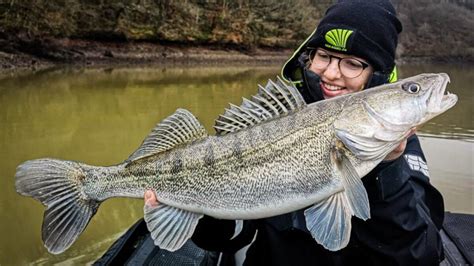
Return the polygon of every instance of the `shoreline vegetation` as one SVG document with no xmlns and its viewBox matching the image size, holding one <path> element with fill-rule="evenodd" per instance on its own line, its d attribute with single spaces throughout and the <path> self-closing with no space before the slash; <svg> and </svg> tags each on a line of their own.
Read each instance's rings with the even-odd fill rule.
<svg viewBox="0 0 474 266">
<path fill-rule="evenodd" d="M 291 2 L 275 0 L 240 0 L 232 1 L 224 0 L 150 1 L 144 0 L 130 1 L 87 1 L 77 0 L 43 1 L 9 0 L 0 3 L 0 74 L 26 70 L 34 71 L 61 66 L 98 67 L 126 66 L 181 65 L 212 65 L 241 64 L 256 65 L 283 64 L 297 47 L 311 32 L 326 10 L 334 1 L 295 0 Z M 455 62 L 474 63 L 474 33 L 473 2 L 462 0 L 426 0 L 422 4 L 407 0 L 392 0 L 404 26 L 397 52 L 397 62 Z"/>
</svg>

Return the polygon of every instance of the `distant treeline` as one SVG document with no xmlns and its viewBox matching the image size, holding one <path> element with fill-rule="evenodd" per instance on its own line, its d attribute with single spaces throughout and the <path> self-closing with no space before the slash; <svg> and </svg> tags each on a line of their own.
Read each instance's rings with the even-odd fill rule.
<svg viewBox="0 0 474 266">
<path fill-rule="evenodd" d="M 394 3 L 404 27 L 403 31 L 400 37 L 400 42 L 398 53 L 401 57 L 418 58 L 430 58 L 453 61 L 459 60 L 468 61 L 473 61 L 474 57 L 474 36 L 473 32 L 474 26 L 474 18 L 472 9 L 473 5 L 473 1 L 455 0 L 424 0 L 420 1 L 396 0 Z"/>
<path fill-rule="evenodd" d="M 299 0 L 288 1 L 274 0 L 142 0 L 128 1 L 106 0 L 39 0 L 35 1 L 23 0 L 0 0 L 0 38 L 11 38 L 16 35 L 23 39 L 54 38 L 67 38 L 115 41 L 149 41 L 162 43 L 214 45 L 248 49 L 259 47 L 294 48 L 312 32 L 325 11 L 335 1 Z M 474 28 L 473 0 L 423 0 L 419 1 L 401 0 L 392 0 L 404 25 L 398 55 L 404 58 L 425 58 L 449 60 L 472 60 L 474 52 L 473 48 L 474 38 L 472 32 Z"/>
</svg>

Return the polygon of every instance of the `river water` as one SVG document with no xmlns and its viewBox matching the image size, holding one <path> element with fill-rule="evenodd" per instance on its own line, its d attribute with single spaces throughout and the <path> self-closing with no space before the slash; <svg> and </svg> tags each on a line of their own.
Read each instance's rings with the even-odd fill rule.
<svg viewBox="0 0 474 266">
<path fill-rule="evenodd" d="M 126 199 L 110 199 L 103 204 L 85 231 L 70 249 L 59 255 L 50 255 L 43 246 L 41 239 L 41 229 L 44 207 L 37 201 L 17 194 L 14 187 L 15 167 L 25 160 L 48 157 L 79 161 L 94 165 L 112 165 L 123 161 L 137 148 L 156 123 L 179 108 L 186 108 L 196 115 L 209 132 L 213 132 L 212 126 L 216 117 L 223 112 L 228 103 L 240 104 L 242 98 L 254 94 L 258 83 L 262 84 L 279 74 L 279 66 L 262 68 L 252 67 L 196 67 L 117 69 L 89 69 L 75 70 L 61 69 L 30 74 L 23 73 L 0 80 L 0 210 L 1 214 L 0 265 L 45 264 L 81 264 L 93 262 L 130 226 L 143 215 L 142 200 Z M 398 72 L 400 77 L 426 72 L 447 72 L 451 77 L 450 92 L 458 94 L 460 101 L 453 109 L 429 122 L 418 132 L 428 162 L 432 182 L 441 192 L 445 199 L 446 209 L 453 212 L 474 213 L 473 200 L 473 155 L 474 151 L 473 98 L 472 87 L 474 83 L 472 65 L 422 65 L 403 65 Z"/>
</svg>

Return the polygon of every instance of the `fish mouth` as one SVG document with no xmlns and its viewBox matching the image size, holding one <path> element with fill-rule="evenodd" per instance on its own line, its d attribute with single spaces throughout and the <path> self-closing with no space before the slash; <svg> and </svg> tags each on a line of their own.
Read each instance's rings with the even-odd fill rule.
<svg viewBox="0 0 474 266">
<path fill-rule="evenodd" d="M 428 120 L 446 111 L 452 107 L 456 104 L 458 99 L 457 95 L 453 94 L 446 90 L 448 82 L 450 84 L 450 77 L 445 73 L 441 73 L 436 75 L 440 76 L 432 86 L 433 88 L 426 101 L 427 110 L 427 114 L 423 122 Z"/>
</svg>

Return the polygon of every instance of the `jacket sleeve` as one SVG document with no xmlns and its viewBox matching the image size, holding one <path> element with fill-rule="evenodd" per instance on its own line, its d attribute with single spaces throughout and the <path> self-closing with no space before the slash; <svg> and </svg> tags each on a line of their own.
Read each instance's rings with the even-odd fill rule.
<svg viewBox="0 0 474 266">
<path fill-rule="evenodd" d="M 224 220 L 218 219 L 208 216 L 204 216 L 199 222 L 192 237 L 193 242 L 202 249 L 213 251 L 228 252 L 235 252 L 237 251 L 251 242 L 255 234 L 257 221 L 250 220 L 246 221 L 238 220 Z"/>
<path fill-rule="evenodd" d="M 444 216 L 444 206 L 442 196 L 429 182 L 429 172 L 417 137 L 415 135 L 409 138 L 404 154 L 392 162 L 380 164 L 368 175 L 362 179 L 368 192 L 371 210 L 371 219 L 364 222 L 354 218 L 354 233 L 361 245 L 369 250 L 369 259 L 373 264 L 424 265 L 438 265 L 444 256 L 441 239 L 439 234 Z"/>
</svg>

